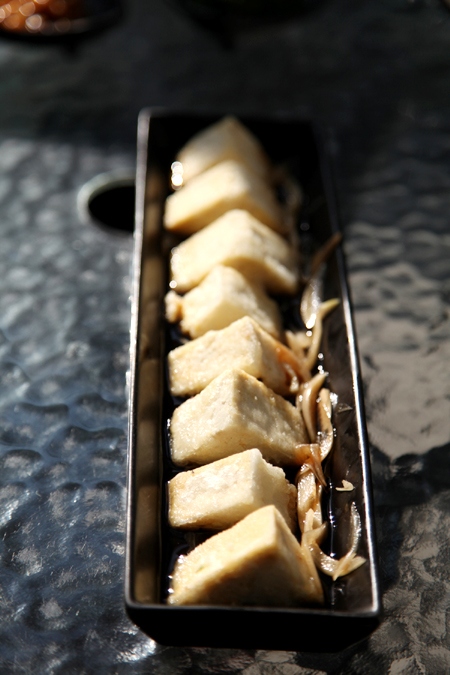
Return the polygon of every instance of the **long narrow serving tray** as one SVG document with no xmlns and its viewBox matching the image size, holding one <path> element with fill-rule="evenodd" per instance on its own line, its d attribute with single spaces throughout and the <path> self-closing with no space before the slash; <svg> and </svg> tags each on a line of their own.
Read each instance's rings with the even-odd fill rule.
<svg viewBox="0 0 450 675">
<path fill-rule="evenodd" d="M 127 611 L 135 623 L 157 642 L 174 645 L 324 651 L 338 650 L 361 639 L 375 627 L 379 619 L 380 607 L 372 507 L 370 470 L 360 373 L 351 306 L 342 251 L 338 247 L 328 262 L 325 283 L 325 298 L 340 297 L 340 305 L 325 321 L 322 345 L 323 365 L 329 376 L 329 387 L 337 397 L 333 420 L 336 431 L 334 448 L 325 468 L 330 486 L 340 485 L 344 478 L 356 487 L 351 493 L 328 489 L 324 507 L 330 516 L 332 552 L 342 555 L 349 537 L 349 511 L 353 501 L 363 524 L 358 552 L 367 562 L 352 573 L 333 582 L 325 582 L 326 605 L 321 609 L 218 606 L 169 606 L 165 601 L 171 568 L 177 554 L 184 551 L 188 541 L 168 527 L 166 513 L 166 482 L 173 474 L 168 448 L 167 424 L 173 405 L 167 387 L 166 356 L 172 337 L 164 317 L 164 296 L 168 289 L 168 259 L 172 243 L 162 229 L 164 202 L 170 191 L 170 167 L 178 150 L 198 131 L 219 119 L 220 115 L 194 115 L 146 109 L 139 118 L 133 298 L 132 303 L 129 440 L 126 582 L 125 595 Z M 284 165 L 302 187 L 304 198 L 298 225 L 303 246 L 320 246 L 339 230 L 337 210 L 328 164 L 316 131 L 310 122 L 276 119 L 242 119 L 260 140 L 275 165 Z"/>
</svg>

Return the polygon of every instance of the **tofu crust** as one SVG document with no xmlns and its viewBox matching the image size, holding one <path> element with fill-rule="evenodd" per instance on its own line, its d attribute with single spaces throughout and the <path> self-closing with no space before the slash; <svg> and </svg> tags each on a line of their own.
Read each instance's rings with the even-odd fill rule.
<svg viewBox="0 0 450 675">
<path fill-rule="evenodd" d="M 179 558 L 173 571 L 172 588 L 167 603 L 174 605 L 206 605 L 295 606 L 301 604 L 315 604 L 323 602 L 323 595 L 315 568 L 310 564 L 304 551 L 286 524 L 285 520 L 272 504 L 255 511 L 232 527 L 211 537 L 184 557 Z"/>
<path fill-rule="evenodd" d="M 166 229 L 187 235 L 197 232 L 231 209 L 244 209 L 253 214 L 258 220 L 277 232 L 284 232 L 283 214 L 274 192 L 270 185 L 242 164 L 233 160 L 228 160 L 216 165 L 194 178 L 167 198 L 163 222 Z"/>
<path fill-rule="evenodd" d="M 298 286 L 298 262 L 291 246 L 286 240 L 243 209 L 232 209 L 199 232 L 193 235 L 173 249 L 170 262 L 172 287 L 182 294 L 197 286 L 216 265 L 223 265 L 237 269 L 252 282 L 261 284 L 269 293 L 294 294 Z"/>
<path fill-rule="evenodd" d="M 169 388 L 173 396 L 191 396 L 200 392 L 215 378 L 226 370 L 234 367 L 241 369 L 259 379 L 276 392 L 283 395 L 290 394 L 291 378 L 290 370 L 286 366 L 291 367 L 296 365 L 295 358 L 287 347 L 276 340 L 259 326 L 254 320 L 246 316 L 220 331 L 209 331 L 204 335 L 172 350 L 168 353 Z"/>
<path fill-rule="evenodd" d="M 239 369 L 232 369 L 222 373 L 216 378 L 199 394 L 187 400 L 175 409 L 170 425 L 171 453 L 173 462 L 178 466 L 201 465 L 253 448 L 258 448 L 266 460 L 277 465 L 296 465 L 298 462 L 295 447 L 299 444 L 309 442 L 301 412 L 291 403 L 275 393 L 254 377 Z"/>
<path fill-rule="evenodd" d="M 271 169 L 269 160 L 261 144 L 254 134 L 235 117 L 230 115 L 223 118 L 194 135 L 180 150 L 175 159 L 181 163 L 183 168 L 183 182 L 187 182 L 200 173 L 223 161 L 232 159 L 241 163 L 263 178 L 269 180 Z"/>
<path fill-rule="evenodd" d="M 185 529 L 201 529 L 220 530 L 230 527 L 250 513 L 266 505 L 272 504 L 276 506 L 292 531 L 297 526 L 296 509 L 297 492 L 295 486 L 287 480 L 283 470 L 266 462 L 258 449 L 253 448 L 248 450 L 214 462 L 196 469 L 179 473 L 168 482 L 169 523 L 171 527 Z"/>
<path fill-rule="evenodd" d="M 180 317 L 180 327 L 183 332 L 193 338 L 199 337 L 210 330 L 220 330 L 246 315 L 253 318 L 262 328 L 275 337 L 279 339 L 281 334 L 282 324 L 280 312 L 278 306 L 265 292 L 259 285 L 253 283 L 237 270 L 231 267 L 219 265 L 212 269 L 199 285 L 190 291 L 184 296 L 179 298 L 179 306 L 172 305 L 173 299 L 173 290 L 167 295 L 166 308 L 166 315 L 169 320 L 177 321 Z"/>
</svg>

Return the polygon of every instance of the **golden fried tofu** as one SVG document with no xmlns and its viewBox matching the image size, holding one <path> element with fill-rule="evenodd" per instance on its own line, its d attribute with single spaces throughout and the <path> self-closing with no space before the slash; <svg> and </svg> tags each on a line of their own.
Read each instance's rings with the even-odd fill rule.
<svg viewBox="0 0 450 675">
<path fill-rule="evenodd" d="M 166 299 L 166 316 L 168 320 L 181 318 L 180 327 L 183 332 L 193 338 L 199 337 L 210 330 L 218 330 L 224 328 L 244 316 L 250 316 L 263 328 L 273 336 L 279 338 L 281 333 L 281 318 L 278 306 L 265 292 L 260 286 L 251 282 L 243 275 L 233 268 L 220 265 L 212 269 L 200 284 L 178 300 L 180 304 L 178 309 L 172 309 L 174 301 L 173 297 L 174 291 L 168 293 Z"/>
<path fill-rule="evenodd" d="M 307 433 L 300 411 L 288 401 L 274 392 L 254 377 L 239 369 L 232 369 L 224 372 L 215 379 L 199 394 L 186 401 L 175 409 L 170 425 L 171 453 L 173 462 L 179 466 L 199 465 L 209 463 L 254 447 L 258 448 L 266 460 L 278 465 L 295 465 L 297 461 L 296 446 L 307 441 Z"/>
<path fill-rule="evenodd" d="M 199 232 L 193 235 L 173 249 L 170 263 L 172 281 L 170 286 L 183 294 L 198 285 L 211 270 L 219 264 L 235 268 L 254 283 L 259 283 L 265 287 L 268 292 L 290 294 L 296 293 L 298 283 L 298 262 L 289 243 L 279 235 L 266 226 L 245 210 L 236 209 L 228 212 Z"/>
<path fill-rule="evenodd" d="M 296 358 L 289 349 L 266 332 L 251 318 L 243 317 L 221 330 L 209 332 L 170 351 L 168 355 L 169 386 L 171 394 L 175 396 L 191 396 L 200 392 L 216 377 L 228 369 L 234 367 L 242 370 L 260 379 L 269 387 L 279 394 L 285 395 L 290 393 L 293 376 L 293 369 L 297 364 Z"/>
<path fill-rule="evenodd" d="M 232 527 L 211 537 L 188 554 L 179 558 L 173 571 L 172 588 L 167 603 L 174 605 L 243 605 L 279 607 L 323 603 L 323 594 L 314 564 L 300 545 L 275 506 L 269 505 L 255 511 Z"/>
<path fill-rule="evenodd" d="M 282 211 L 272 188 L 262 179 L 242 164 L 232 160 L 228 160 L 216 165 L 192 179 L 185 185 L 170 195 L 166 201 L 164 216 L 164 225 L 168 230 L 189 235 L 203 228 L 231 209 L 244 209 L 253 214 L 258 220 L 277 232 L 284 232 Z"/>
<path fill-rule="evenodd" d="M 210 125 L 192 137 L 178 153 L 176 160 L 182 164 L 183 182 L 188 182 L 192 178 L 224 160 L 235 160 L 245 165 L 255 173 L 266 179 L 269 177 L 271 168 L 269 160 L 259 140 L 251 133 L 249 129 L 233 116 L 226 116 L 214 124 Z"/>
<path fill-rule="evenodd" d="M 297 522 L 296 515 L 296 488 L 286 478 L 283 470 L 266 462 L 257 448 L 253 448 L 214 462 L 196 469 L 179 473 L 168 482 L 169 523 L 173 528 L 222 530 L 233 525 L 253 511 L 270 504 L 276 506 L 291 530 L 295 530 Z"/>
</svg>

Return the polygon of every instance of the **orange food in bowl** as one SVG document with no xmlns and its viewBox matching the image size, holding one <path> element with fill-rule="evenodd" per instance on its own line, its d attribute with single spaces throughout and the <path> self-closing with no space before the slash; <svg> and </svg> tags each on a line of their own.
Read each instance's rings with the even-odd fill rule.
<svg viewBox="0 0 450 675">
<path fill-rule="evenodd" d="M 70 21 L 82 17 L 84 13 L 84 0 L 0 0 L 0 30 L 31 34 L 41 32 L 64 32 L 70 25 Z"/>
</svg>

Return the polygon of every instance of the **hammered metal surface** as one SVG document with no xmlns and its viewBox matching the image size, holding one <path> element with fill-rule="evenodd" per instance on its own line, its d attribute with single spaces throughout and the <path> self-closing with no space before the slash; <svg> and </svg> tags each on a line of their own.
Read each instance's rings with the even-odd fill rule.
<svg viewBox="0 0 450 675">
<path fill-rule="evenodd" d="M 450 79 L 449 62 L 450 14 L 439 1 L 323 2 L 303 18 L 242 33 L 229 50 L 168 3 L 132 0 L 123 24 L 68 54 L 57 48 L 0 43 L 0 466 L 0 673 L 242 673 L 246 675 L 379 674 L 445 673 L 450 671 L 450 648 L 447 624 L 449 600 L 450 452 Z M 82 184 L 101 172 L 134 167 L 134 140 L 138 110 L 146 105 L 272 113 L 282 109 L 294 115 L 311 115 L 330 131 L 363 371 L 372 461 L 385 617 L 370 639 L 339 654 L 162 648 L 143 635 L 126 617 L 123 602 L 126 446 L 126 415 L 131 241 L 82 223 L 75 199 Z"/>
</svg>

